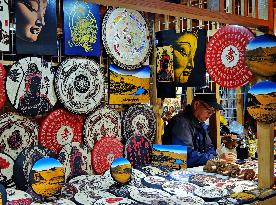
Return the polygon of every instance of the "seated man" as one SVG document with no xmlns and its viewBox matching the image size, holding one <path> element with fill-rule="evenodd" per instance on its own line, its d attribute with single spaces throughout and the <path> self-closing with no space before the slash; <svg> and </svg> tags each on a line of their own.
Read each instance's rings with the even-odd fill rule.
<svg viewBox="0 0 276 205">
<path fill-rule="evenodd" d="M 187 146 L 188 157 L 187 162 L 187 166 L 190 167 L 205 165 L 207 161 L 214 158 L 217 154 L 215 150 L 211 140 L 208 134 L 207 126 L 204 122 L 217 110 L 222 109 L 221 105 L 217 103 L 215 94 L 211 92 L 210 88 L 204 88 L 206 89 L 201 89 L 195 92 L 197 93 L 192 102 L 191 105 L 187 105 L 184 110 L 173 117 L 165 128 L 165 130 L 162 141 L 164 145 L 165 144 L 182 145 Z M 218 157 L 228 162 L 232 162 L 236 160 L 236 156 L 231 153 L 224 153 Z"/>
</svg>

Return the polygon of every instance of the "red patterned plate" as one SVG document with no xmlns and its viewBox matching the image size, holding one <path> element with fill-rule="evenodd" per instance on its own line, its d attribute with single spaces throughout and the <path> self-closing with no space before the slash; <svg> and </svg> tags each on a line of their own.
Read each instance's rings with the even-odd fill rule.
<svg viewBox="0 0 276 205">
<path fill-rule="evenodd" d="M 232 88 L 238 87 L 247 83 L 252 76 L 252 73 L 246 65 L 245 60 L 245 54 L 246 46 L 255 36 L 247 29 L 245 27 L 233 25 L 229 25 L 219 29 L 212 37 L 207 46 L 205 59 L 207 71 L 213 80 L 217 83 L 223 87 Z"/>
<path fill-rule="evenodd" d="M 58 154 L 63 146 L 68 143 L 73 142 L 77 142 L 82 143 L 82 132 L 84 121 L 83 117 L 79 115 L 73 114 L 69 112 L 62 109 L 57 109 L 48 115 L 46 119 L 42 122 L 41 127 L 39 133 L 39 144 L 44 146 L 54 151 Z"/>
<path fill-rule="evenodd" d="M 0 153 L 0 182 L 5 185 L 7 186 L 11 185 L 13 181 L 12 179 L 13 175 L 13 171 L 14 161 L 8 154 L 4 153 Z M 1 199 L 0 201 L 1 203 Z"/>
<path fill-rule="evenodd" d="M 98 174 L 102 174 L 110 168 L 110 166 L 114 159 L 118 158 L 123 156 L 123 145 L 118 139 L 111 137 L 102 137 L 94 146 L 92 152 L 92 165 L 94 169 L 94 171 Z"/>
<path fill-rule="evenodd" d="M 2 64 L 0 64 L 0 108 L 2 108 L 6 100 L 6 93 L 5 84 L 6 76 L 6 72 Z"/>
</svg>

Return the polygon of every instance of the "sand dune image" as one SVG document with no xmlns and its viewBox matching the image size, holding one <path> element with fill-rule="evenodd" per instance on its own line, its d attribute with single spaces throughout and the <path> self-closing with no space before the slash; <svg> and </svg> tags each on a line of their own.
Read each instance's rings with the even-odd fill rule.
<svg viewBox="0 0 276 205">
<path fill-rule="evenodd" d="M 112 167 L 111 170 L 111 174 L 115 181 L 116 181 L 120 183 L 124 183 L 128 182 L 131 176 L 131 172 L 132 172 L 131 168 L 131 164 L 126 164 L 122 165 L 119 165 L 115 167 Z"/>
<path fill-rule="evenodd" d="M 160 164 L 168 166 L 175 169 L 183 169 L 187 168 L 186 162 L 187 158 L 187 154 L 181 153 L 177 153 L 166 151 L 162 151 L 153 149 L 152 156 L 152 163 L 155 164 Z"/>
</svg>

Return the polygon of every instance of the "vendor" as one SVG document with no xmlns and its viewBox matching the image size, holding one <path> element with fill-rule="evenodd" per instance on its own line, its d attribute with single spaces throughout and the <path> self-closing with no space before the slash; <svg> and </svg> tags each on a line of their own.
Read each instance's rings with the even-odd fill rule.
<svg viewBox="0 0 276 205">
<path fill-rule="evenodd" d="M 188 157 L 187 162 L 187 166 L 190 167 L 205 165 L 208 160 L 215 158 L 217 154 L 210 138 L 208 134 L 207 127 L 208 127 L 205 123 L 210 117 L 213 113 L 214 114 L 217 110 L 222 109 L 221 105 L 217 103 L 216 97 L 214 93 L 213 94 L 209 88 L 205 88 L 197 91 L 195 96 L 191 104 L 185 107 L 184 111 L 179 113 L 173 117 L 165 128 L 165 131 L 162 140 L 164 145 L 165 144 L 182 145 L 187 146 L 187 151 Z M 224 152 L 219 157 L 224 160 L 228 162 L 232 162 L 236 160 L 236 155 L 232 153 Z"/>
</svg>

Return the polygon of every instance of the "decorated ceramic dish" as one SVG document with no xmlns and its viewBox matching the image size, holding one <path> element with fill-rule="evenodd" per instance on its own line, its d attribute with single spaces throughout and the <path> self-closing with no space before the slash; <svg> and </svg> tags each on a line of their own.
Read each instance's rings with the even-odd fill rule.
<svg viewBox="0 0 276 205">
<path fill-rule="evenodd" d="M 205 203 L 203 199 L 199 197 L 195 196 L 181 196 L 175 195 L 173 196 L 172 197 L 172 198 L 176 198 L 180 203 L 178 204 L 185 205 L 203 205 L 203 204 L 205 205 Z"/>
<path fill-rule="evenodd" d="M 161 189 L 163 184 L 167 182 L 169 180 L 165 178 L 160 176 L 148 176 L 144 178 L 143 177 L 142 182 L 143 184 L 148 187 L 151 188 Z"/>
<path fill-rule="evenodd" d="M 150 176 L 154 175 L 161 176 L 165 177 L 169 175 L 170 171 L 171 173 L 173 169 L 172 169 L 169 167 L 161 165 L 147 164 L 149 165 L 140 165 L 133 167 L 141 171 L 145 174 L 147 175 L 145 176 Z"/>
<path fill-rule="evenodd" d="M 49 148 L 54 151 L 57 155 L 63 146 L 71 142 L 77 142 L 82 143 L 82 133 L 84 122 L 83 116 L 73 114 L 63 109 L 57 109 L 49 114 L 42 122 L 39 131 L 39 144 Z"/>
<path fill-rule="evenodd" d="M 193 195 L 194 191 L 199 188 L 197 185 L 186 182 L 170 181 L 168 181 L 162 185 L 162 189 L 168 192 L 169 193 L 174 194 L 180 196 L 186 196 Z"/>
<path fill-rule="evenodd" d="M 0 64 L 0 110 L 3 107 L 6 101 L 6 90 L 5 86 L 6 76 L 6 72 L 2 64 Z"/>
<path fill-rule="evenodd" d="M 106 107 L 98 109 L 87 117 L 85 121 L 84 134 L 84 140 L 85 142 L 88 146 L 93 148 L 95 142 L 99 140 L 100 138 L 108 136 L 110 137 L 114 137 L 120 140 L 121 140 L 121 118 L 119 113 L 115 110 Z"/>
<path fill-rule="evenodd" d="M 221 198 L 229 194 L 227 190 L 211 186 L 203 186 L 205 187 L 200 187 L 195 190 L 194 193 L 195 195 L 205 199 L 216 199 Z"/>
<path fill-rule="evenodd" d="M 88 113 L 95 109 L 100 103 L 104 93 L 104 77 L 102 73 L 98 64 L 92 60 L 82 59 L 67 59 L 62 62 L 57 71 L 55 79 L 55 88 L 57 95 L 59 99 L 68 110 L 74 113 Z"/>
<path fill-rule="evenodd" d="M 148 57 L 149 53 L 151 49 L 151 43 L 150 32 L 147 25 L 146 21 L 140 12 L 131 9 L 121 8 L 115 8 L 107 11 L 103 20 L 102 27 L 103 25 L 102 32 L 103 44 L 108 54 L 111 56 L 115 63 L 121 67 L 128 69 L 134 69 L 139 67 L 145 62 Z"/>
<path fill-rule="evenodd" d="M 130 199 L 121 197 L 106 197 L 108 198 L 103 198 L 98 200 L 93 204 L 96 205 L 106 205 L 110 204 L 115 205 L 125 205 L 129 204 L 138 205 L 138 203 Z"/>
<path fill-rule="evenodd" d="M 126 140 L 135 135 L 138 135 L 143 136 L 150 140 L 151 142 L 153 141 L 155 137 L 156 127 L 156 120 L 155 115 L 151 108 L 149 106 L 145 105 L 131 105 L 126 112 L 123 117 L 122 130 L 123 128 L 123 135 Z"/>
<path fill-rule="evenodd" d="M 131 180 L 130 179 L 129 185 L 131 185 L 137 187 L 142 187 L 140 188 L 146 187 L 142 184 L 141 180 L 147 176 L 142 172 L 136 169 L 132 169 L 132 173 Z"/>
<path fill-rule="evenodd" d="M 8 154 L 4 153 L 0 153 L 0 183 L 4 185 L 5 187 L 9 187 L 14 184 L 13 181 L 13 173 L 14 161 Z"/>
<path fill-rule="evenodd" d="M 175 171 L 174 171 L 170 173 L 169 173 L 168 177 L 171 179 L 178 181 L 188 182 L 189 181 L 189 177 L 197 173 L 186 170 L 177 170 Z"/>
<path fill-rule="evenodd" d="M 110 186 L 108 190 L 106 190 L 117 197 L 121 197 L 128 198 L 130 193 L 130 190 L 128 189 L 128 185 L 115 184 L 111 186 Z"/>
<path fill-rule="evenodd" d="M 252 181 L 240 180 L 242 181 L 237 181 L 233 183 L 232 181 L 232 183 L 228 183 L 222 186 L 224 187 L 221 188 L 226 189 L 231 193 L 238 193 L 244 191 L 248 191 L 258 188 L 258 186 L 256 182 Z"/>
<path fill-rule="evenodd" d="M 7 191 L 7 204 L 10 205 L 14 205 L 23 204 L 30 205 L 32 202 L 33 201 L 31 196 L 27 193 L 23 191 L 15 189 L 9 188 L 5 191 Z"/>
<path fill-rule="evenodd" d="M 7 93 L 9 99 L 13 106 L 21 113 L 25 115 L 35 116 L 43 114 L 51 110 L 57 101 L 54 89 L 54 70 L 49 63 L 45 61 L 40 58 L 34 57 L 28 57 L 20 60 L 14 64 L 7 74 L 7 79 L 6 83 Z"/>
<path fill-rule="evenodd" d="M 74 196 L 78 191 L 76 187 L 71 183 L 64 183 L 63 188 L 62 186 L 61 194 L 60 196 L 64 198 L 70 199 L 70 200 L 74 198 Z"/>
<path fill-rule="evenodd" d="M 38 131 L 38 125 L 29 119 L 25 117 L 18 115 L 14 113 L 7 113 L 0 116 L 0 151 L 3 152 L 7 153 L 14 159 L 16 159 L 18 155 L 25 147 L 30 146 L 36 145 L 38 140 L 37 141 Z"/>
<path fill-rule="evenodd" d="M 224 181 L 224 179 L 217 178 L 216 176 L 208 175 L 198 174 L 196 174 L 189 177 L 189 182 L 192 183 L 193 183 L 199 186 L 207 186 L 216 184 L 216 183 Z"/>
<path fill-rule="evenodd" d="M 95 202 L 96 201 L 102 198 L 110 197 L 114 197 L 116 196 L 108 192 L 99 190 L 91 190 L 89 191 L 82 191 L 75 194 L 74 199 L 78 204 L 85 205 L 93 205 Z"/>
</svg>

